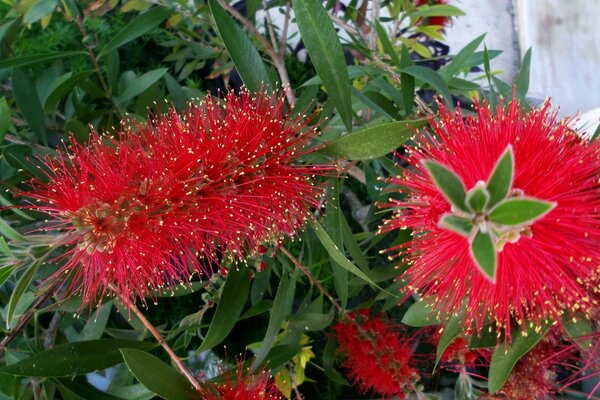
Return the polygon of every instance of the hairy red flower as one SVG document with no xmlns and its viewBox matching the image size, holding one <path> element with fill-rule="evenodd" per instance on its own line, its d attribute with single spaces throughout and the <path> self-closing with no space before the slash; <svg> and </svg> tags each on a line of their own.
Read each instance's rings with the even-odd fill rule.
<svg viewBox="0 0 600 400">
<path fill-rule="evenodd" d="M 433 25 L 445 27 L 450 23 L 451 19 L 450 17 L 442 16 L 433 16 L 425 19 L 421 22 L 425 25 Z M 415 0 L 414 3 L 417 8 L 424 5 L 431 5 L 446 4 L 448 0 Z"/>
<path fill-rule="evenodd" d="M 412 341 L 395 330 L 381 316 L 370 316 L 367 310 L 361 313 L 348 315 L 346 319 L 337 323 L 334 327 L 336 337 L 339 347 L 339 352 L 343 354 L 342 366 L 347 370 L 350 378 L 360 390 L 366 393 L 372 391 L 386 397 L 397 396 L 404 399 L 407 394 L 415 390 L 415 384 L 419 379 L 418 371 L 411 366 L 413 356 L 411 348 Z"/>
<path fill-rule="evenodd" d="M 276 387 L 274 381 L 270 379 L 268 371 L 260 371 L 252 374 L 244 368 L 243 362 L 239 361 L 233 370 L 222 371 L 222 374 L 214 381 L 204 381 L 201 393 L 201 400 L 283 400 L 284 398 Z"/>
<path fill-rule="evenodd" d="M 582 140 L 563 123 L 558 122 L 548 103 L 541 108 L 525 112 L 514 99 L 506 109 L 500 105 L 494 115 L 486 104 L 475 107 L 477 115 L 463 119 L 460 110 L 450 111 L 440 105 L 440 122 L 431 122 L 432 134 L 422 130 L 416 137 L 414 146 L 408 148 L 407 167 L 403 176 L 390 179 L 406 197 L 402 200 L 392 200 L 382 206 L 394 208 L 394 216 L 383 224 L 380 230 L 413 229 L 411 241 L 390 250 L 410 266 L 403 276 L 408 282 L 408 292 L 416 291 L 433 307 L 432 311 L 445 318 L 462 313 L 466 332 L 479 331 L 490 321 L 510 339 L 511 327 L 532 323 L 539 327 L 546 320 L 558 321 L 566 311 L 590 318 L 598 302 L 600 269 L 600 187 L 598 180 L 600 169 L 600 145 Z M 459 176 L 467 189 L 488 178 L 497 160 L 510 144 L 514 151 L 514 191 L 539 199 L 556 203 L 555 208 L 542 218 L 524 227 L 502 247 L 498 247 L 496 284 L 479 271 L 471 257 L 469 239 L 439 225 L 440 218 L 451 211 L 451 206 L 427 173 L 422 162 L 430 159 L 447 167 Z"/>
<path fill-rule="evenodd" d="M 44 230 L 57 234 L 56 244 L 71 246 L 65 256 L 66 262 L 55 277 L 73 275 L 67 293 L 81 292 L 84 303 L 91 303 L 111 285 L 125 302 L 145 297 L 149 291 L 189 280 L 192 273 L 219 266 L 223 259 L 242 260 L 266 242 L 276 242 L 286 235 L 293 235 L 309 214 L 310 207 L 318 207 L 323 190 L 315 183 L 314 176 L 328 174 L 332 166 L 292 164 L 301 156 L 311 152 L 306 146 L 317 133 L 307 126 L 308 120 L 287 113 L 282 95 L 240 93 L 239 97 L 231 91 L 222 102 L 209 96 L 180 115 L 174 110 L 151 119 L 144 126 L 122 121 L 123 131 L 116 137 L 99 136 L 93 133 L 89 144 L 83 145 L 71 140 L 67 149 L 57 157 L 45 160 L 49 171 L 47 181 L 33 180 L 33 191 L 23 194 L 38 201 L 31 208 L 51 214 L 54 223 Z"/>
</svg>

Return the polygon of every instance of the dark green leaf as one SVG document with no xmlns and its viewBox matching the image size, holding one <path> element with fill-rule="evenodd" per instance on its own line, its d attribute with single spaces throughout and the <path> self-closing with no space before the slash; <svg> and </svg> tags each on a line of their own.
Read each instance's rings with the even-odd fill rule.
<svg viewBox="0 0 600 400">
<path fill-rule="evenodd" d="M 531 56 L 532 51 L 530 47 L 525 54 L 521 63 L 521 66 L 515 78 L 514 83 L 516 94 L 520 99 L 524 99 L 529 89 Z"/>
<path fill-rule="evenodd" d="M 400 60 L 397 53 L 389 39 L 388 33 L 378 20 L 376 20 L 375 23 L 376 28 L 378 37 L 385 52 L 390 58 L 393 63 L 399 68 L 403 67 L 402 66 Z"/>
<path fill-rule="evenodd" d="M 420 66 L 414 65 L 412 66 L 405 67 L 400 70 L 403 74 L 404 73 L 408 74 L 419 80 L 420 80 L 429 85 L 434 89 L 440 94 L 442 95 L 445 101 L 449 107 L 452 107 L 452 100 L 451 95 L 449 89 L 447 85 L 440 75 L 434 71 L 428 68 Z"/>
<path fill-rule="evenodd" d="M 345 158 L 353 160 L 367 160 L 377 158 L 385 155 L 398 148 L 414 134 L 414 129 L 424 125 L 425 120 L 406 120 L 382 124 L 364 129 L 360 131 L 344 135 L 328 144 L 322 151 L 324 153 L 334 158 Z"/>
<path fill-rule="evenodd" d="M 404 72 L 400 72 L 401 86 L 402 98 L 404 104 L 405 114 L 407 118 L 411 115 L 413 107 L 414 99 L 415 84 L 415 80 L 414 76 Z M 407 47 L 402 45 L 401 58 L 401 68 L 409 67 L 414 65 Z"/>
<path fill-rule="evenodd" d="M 239 75 L 247 88 L 253 92 L 257 92 L 262 91 L 263 87 L 268 88 L 272 86 L 265 66 L 260 55 L 246 34 L 227 12 L 218 4 L 216 0 L 210 0 L 209 4 L 218 31 Z"/>
<path fill-rule="evenodd" d="M 281 345 L 273 346 L 271 350 L 260 367 L 266 369 L 273 370 L 289 362 L 292 358 L 296 356 L 301 349 L 301 346 L 298 344 L 285 344 Z"/>
<path fill-rule="evenodd" d="M 199 352 L 210 349 L 224 340 L 231 331 L 241 315 L 242 311 L 247 299 L 250 288 L 250 282 L 249 269 L 243 266 L 232 268 L 229 270 L 223 291 L 208 331 L 198 351 Z"/>
<path fill-rule="evenodd" d="M 30 24 L 34 23 L 38 21 L 45 16 L 52 13 L 58 4 L 58 0 L 39 0 L 34 2 L 32 6 L 28 9 L 23 18 L 23 24 Z"/>
<path fill-rule="evenodd" d="M 498 103 L 498 96 L 494 89 L 494 87 L 492 84 L 492 75 L 490 63 L 490 55 L 488 51 L 486 46 L 484 44 L 483 60 L 484 58 L 484 70 L 488 81 L 489 99 L 490 109 L 495 110 Z"/>
<path fill-rule="evenodd" d="M 444 214 L 440 220 L 439 226 L 443 228 L 454 232 L 466 237 L 469 237 L 474 227 L 473 223 L 470 219 L 458 217 L 454 215 L 450 214 Z"/>
<path fill-rule="evenodd" d="M 126 400 L 122 397 L 114 396 L 99 390 L 89 384 L 85 377 L 81 376 L 80 377 L 72 378 L 53 379 L 57 384 L 60 391 L 63 396 L 63 400 Z M 141 398 L 136 400 L 142 400 Z"/>
<path fill-rule="evenodd" d="M 9 278 L 15 268 L 15 265 L 9 265 L 1 267 L 0 268 L 0 286 Z"/>
<path fill-rule="evenodd" d="M 84 71 L 74 75 L 70 75 L 67 79 L 61 81 L 56 85 L 52 89 L 47 97 L 44 102 L 44 108 L 47 112 L 51 112 L 55 110 L 60 100 L 69 94 L 78 83 L 88 77 L 93 71 Z"/>
<path fill-rule="evenodd" d="M 339 209 L 339 190 L 341 183 L 339 179 L 334 179 L 327 194 L 330 199 L 326 204 L 326 216 L 324 221 L 326 230 L 330 233 L 330 237 L 336 246 L 340 249 L 344 249 L 342 225 L 341 219 L 343 216 Z M 332 270 L 335 290 L 340 300 L 342 308 L 346 308 L 348 297 L 348 272 L 329 255 Z"/>
<path fill-rule="evenodd" d="M 146 90 L 151 86 L 156 83 L 159 79 L 163 77 L 168 70 L 168 68 L 160 68 L 148 72 L 136 78 L 131 82 L 127 86 L 125 90 L 117 99 L 120 102 L 125 102 L 137 96 Z"/>
<path fill-rule="evenodd" d="M 4 141 L 4 137 L 8 130 L 10 126 L 11 122 L 11 111 L 5 98 L 1 96 L 0 101 L 0 142 Z"/>
<path fill-rule="evenodd" d="M 99 57 L 105 56 L 112 51 L 117 49 L 127 43 L 154 29 L 170 16 L 171 12 L 168 8 L 162 7 L 155 7 L 140 15 L 124 27 L 103 47 L 98 56 Z"/>
<path fill-rule="evenodd" d="M 490 195 L 483 184 L 484 187 L 480 187 L 476 186 L 467 193 L 466 200 L 466 205 L 474 212 L 478 213 L 484 210 L 489 203 Z"/>
<path fill-rule="evenodd" d="M 542 339 L 550 327 L 546 326 L 541 329 L 529 327 L 524 333 L 517 331 L 513 332 L 513 339 L 511 345 L 507 346 L 505 343 L 497 345 L 492 355 L 490 363 L 488 388 L 490 393 L 494 393 L 500 389 L 506 381 L 511 371 L 518 361 L 522 357 L 528 352 Z"/>
<path fill-rule="evenodd" d="M 329 15 L 319 0 L 292 0 L 293 7 L 302 40 L 317 72 L 325 86 L 329 95 L 346 127 L 350 132 L 352 129 L 352 109 L 350 83 L 345 59 L 342 46 Z"/>
<path fill-rule="evenodd" d="M 421 327 L 435 325 L 442 323 L 438 319 L 435 312 L 432 308 L 430 304 L 423 300 L 419 300 L 412 304 L 411 307 L 407 310 L 402 319 L 402 323 L 415 327 Z"/>
<path fill-rule="evenodd" d="M 483 41 L 485 34 L 483 34 L 472 41 L 459 51 L 459 53 L 452 57 L 452 61 L 442 68 L 440 72 L 446 81 L 455 76 L 459 72 L 474 53 L 479 46 Z"/>
<path fill-rule="evenodd" d="M 5 220 L 0 217 L 0 233 L 9 239 L 22 242 L 26 242 L 27 239 L 8 224 Z"/>
<path fill-rule="evenodd" d="M 512 226 L 530 223 L 544 216 L 555 207 L 557 203 L 540 200 L 533 198 L 520 197 L 516 198 L 509 198 L 500 202 L 490 211 L 489 218 L 492 222 L 502 225 Z"/>
<path fill-rule="evenodd" d="M 21 277 L 17 283 L 13 291 L 8 304 L 6 320 L 7 327 L 9 327 L 11 323 L 17 306 L 21 298 L 25 292 L 37 271 L 41 263 L 42 262 L 36 260 L 29 266 L 25 272 Z"/>
<path fill-rule="evenodd" d="M 466 194 L 464 184 L 454 172 L 441 164 L 430 160 L 425 160 L 422 164 L 428 172 L 433 182 L 452 206 L 459 210 L 469 213 L 470 211 L 465 204 Z"/>
<path fill-rule="evenodd" d="M 99 309 L 92 313 L 78 336 L 77 341 L 87 341 L 100 339 L 106 327 L 112 308 L 112 302 L 108 301 L 101 304 Z"/>
<path fill-rule="evenodd" d="M 15 100 L 24 118 L 28 123 L 30 128 L 37 136 L 42 144 L 47 145 L 46 131 L 44 114 L 40 100 L 34 85 L 22 70 L 14 68 L 12 73 L 13 89 Z"/>
<path fill-rule="evenodd" d="M 498 160 L 488 179 L 487 186 L 487 190 L 490 195 L 489 203 L 489 207 L 493 207 L 507 196 L 512 186 L 514 175 L 514 153 L 511 145 L 508 145 L 504 152 Z"/>
<path fill-rule="evenodd" d="M 471 256 L 480 270 L 487 278 L 494 283 L 496 279 L 497 259 L 497 255 L 494 243 L 490 233 L 483 233 L 482 230 L 478 231 L 470 245 Z"/>
<path fill-rule="evenodd" d="M 9 59 L 0 61 L 0 69 L 12 67 L 16 67 L 31 66 L 36 64 L 43 63 L 55 60 L 78 55 L 86 55 L 87 53 L 83 51 L 64 51 L 62 52 L 55 52 L 32 55 L 14 58 Z"/>
<path fill-rule="evenodd" d="M 591 321 L 583 317 L 577 318 L 563 318 L 562 325 L 569 338 L 570 338 L 576 343 L 585 351 L 589 351 L 593 345 L 594 329 Z"/>
<path fill-rule="evenodd" d="M 260 365 L 262 365 L 268 354 L 271 350 L 275 341 L 276 337 L 280 330 L 282 322 L 291 310 L 294 297 L 295 287 L 295 275 L 290 279 L 289 275 L 284 272 L 275 296 L 267 329 L 264 338 L 252 364 L 252 368 L 256 368 Z"/>
<path fill-rule="evenodd" d="M 28 358 L 6 367 L 0 368 L 0 373 L 19 376 L 40 377 L 62 377 L 80 375 L 97 370 L 105 369 L 121 362 L 122 358 L 119 348 L 135 348 L 143 350 L 150 350 L 158 345 L 149 342 L 113 339 L 100 339 L 98 340 L 63 344 L 55 346 L 54 348 L 37 353 Z"/>
<path fill-rule="evenodd" d="M 453 316 L 445 325 L 443 334 L 438 343 L 436 353 L 436 365 L 438 364 L 441 358 L 448 347 L 454 340 L 462 334 L 463 330 L 463 321 L 462 316 Z"/>
<path fill-rule="evenodd" d="M 191 400 L 198 399 L 198 394 L 188 381 L 177 371 L 157 357 L 141 350 L 126 348 L 120 349 L 120 351 L 127 366 L 136 378 L 145 386 L 150 390 L 163 398 L 167 400 Z"/>
</svg>

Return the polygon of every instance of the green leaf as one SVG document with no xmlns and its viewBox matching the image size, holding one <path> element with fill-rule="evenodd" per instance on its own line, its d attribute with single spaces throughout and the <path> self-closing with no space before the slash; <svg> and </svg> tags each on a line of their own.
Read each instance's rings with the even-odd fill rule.
<svg viewBox="0 0 600 400">
<path fill-rule="evenodd" d="M 263 87 L 268 88 L 272 86 L 265 66 L 260 55 L 244 31 L 222 7 L 218 4 L 216 0 L 210 0 L 209 5 L 219 34 L 235 67 L 246 87 L 252 92 L 257 92 L 262 91 Z"/>
<path fill-rule="evenodd" d="M 379 287 L 362 271 L 346 258 L 339 248 L 335 244 L 327 233 L 317 221 L 312 221 L 311 224 L 317 236 L 331 258 L 333 260 L 340 266 L 370 284 Z"/>
<path fill-rule="evenodd" d="M 402 100 L 403 99 L 406 118 L 410 116 L 412 112 L 414 100 L 415 82 L 414 76 L 404 72 L 400 72 Z M 407 46 L 403 45 L 401 52 L 401 68 L 409 67 L 413 65 L 413 61 L 412 60 Z"/>
<path fill-rule="evenodd" d="M 452 61 L 445 66 L 441 70 L 440 68 L 440 73 L 445 80 L 447 81 L 458 73 L 469 60 L 470 58 L 483 41 L 485 34 L 484 34 L 473 40 L 460 50 L 456 55 L 452 57 Z"/>
<path fill-rule="evenodd" d="M 390 58 L 393 63 L 399 68 L 402 67 L 400 59 L 389 38 L 388 33 L 379 21 L 375 20 L 375 25 L 378 37 L 385 52 Z"/>
<path fill-rule="evenodd" d="M 473 223 L 470 219 L 458 217 L 452 214 L 444 214 L 440 220 L 439 225 L 440 227 L 451 231 L 459 234 L 465 237 L 469 237 L 474 227 Z"/>
<path fill-rule="evenodd" d="M 352 131 L 352 109 L 350 83 L 346 63 L 342 46 L 329 15 L 319 0 L 292 0 L 293 7 L 301 37 L 317 73 L 320 77 L 326 88 L 330 98 L 336 107 L 341 118 L 349 131 Z"/>
<path fill-rule="evenodd" d="M 16 266 L 14 265 L 9 265 L 1 267 L 0 268 L 0 286 L 9 278 Z"/>
<path fill-rule="evenodd" d="M 120 102 L 125 102 L 137 96 L 146 90 L 154 84 L 161 78 L 163 77 L 168 70 L 168 68 L 159 68 L 148 72 L 140 76 L 135 78 L 132 82 L 129 83 L 124 91 L 117 99 Z"/>
<path fill-rule="evenodd" d="M 524 333 L 517 331 L 512 334 L 513 340 L 509 347 L 505 344 L 500 344 L 495 348 L 490 361 L 488 388 L 490 393 L 495 393 L 503 386 L 516 363 L 540 341 L 550 328 L 549 324 L 541 329 L 529 327 Z"/>
<path fill-rule="evenodd" d="M 51 112 L 56 110 L 57 105 L 61 99 L 68 95 L 79 82 L 87 78 L 93 71 L 84 71 L 74 75 L 70 75 L 67 79 L 61 81 L 56 85 L 52 89 L 47 97 L 44 102 L 44 108 L 47 112 Z"/>
<path fill-rule="evenodd" d="M 27 242 L 26 238 L 9 225 L 4 219 L 0 217 L 0 233 L 9 239 L 16 241 Z"/>
<path fill-rule="evenodd" d="M 471 255 L 476 264 L 480 270 L 490 281 L 495 282 L 496 278 L 497 260 L 497 255 L 494 243 L 490 233 L 483 233 L 480 229 L 471 243 L 470 249 Z"/>
<path fill-rule="evenodd" d="M 439 4 L 435 5 L 423 5 L 418 7 L 416 11 L 410 14 L 411 17 L 419 17 L 424 18 L 436 16 L 460 16 L 465 15 L 462 10 L 454 6 L 443 4 Z"/>
<path fill-rule="evenodd" d="M 465 206 L 466 194 L 464 184 L 458 176 L 451 170 L 439 163 L 429 160 L 424 160 L 422 164 L 429 174 L 436 186 L 453 207 L 470 214 L 470 210 Z"/>
<path fill-rule="evenodd" d="M 1 97 L 0 100 L 0 142 L 4 141 L 4 137 L 8 130 L 11 124 L 11 111 L 5 98 L 6 97 Z"/>
<path fill-rule="evenodd" d="M 530 68 L 532 51 L 530 47 L 525 54 L 521 63 L 521 66 L 515 78 L 514 83 L 516 94 L 520 99 L 524 99 L 529 89 L 530 75 Z"/>
<path fill-rule="evenodd" d="M 30 357 L 9 366 L 0 368 L 0 373 L 12 375 L 34 377 L 63 377 L 80 375 L 97 370 L 105 369 L 123 361 L 119 348 L 134 348 L 144 350 L 155 348 L 157 344 L 148 342 L 116 339 L 101 339 L 96 340 L 63 344 L 55 346 L 51 349 L 34 354 Z"/>
<path fill-rule="evenodd" d="M 436 367 L 444 353 L 450 344 L 458 337 L 462 334 L 463 330 L 463 321 L 462 316 L 458 315 L 452 317 L 445 325 L 443 334 L 438 343 L 436 354 Z"/>
<path fill-rule="evenodd" d="M 589 351 L 593 345 L 593 341 L 592 337 L 594 334 L 594 329 L 591 321 L 582 317 L 578 318 L 569 318 L 563 317 L 562 325 L 569 338 L 571 338 L 583 351 Z"/>
<path fill-rule="evenodd" d="M 228 273 L 221 297 L 207 333 L 198 351 L 199 352 L 210 349 L 224 340 L 229 334 L 240 317 L 248 296 L 250 288 L 250 282 L 249 269 L 243 266 L 231 268 Z"/>
<path fill-rule="evenodd" d="M 352 160 L 367 160 L 381 157 L 398 148 L 414 134 L 414 129 L 424 125 L 425 120 L 405 120 L 382 124 L 344 135 L 339 138 L 328 143 L 322 152 L 334 158 L 346 158 Z"/>
<path fill-rule="evenodd" d="M 450 108 L 453 105 L 451 95 L 449 89 L 447 85 L 440 75 L 434 71 L 428 68 L 420 66 L 414 65 L 401 68 L 400 72 L 408 74 L 415 78 L 420 80 L 429 85 L 434 89 L 440 94 L 442 95 L 445 101 Z"/>
<path fill-rule="evenodd" d="M 271 350 L 281 327 L 282 322 L 291 309 L 294 298 L 295 286 L 295 277 L 290 278 L 288 274 L 284 272 L 282 275 L 281 280 L 274 299 L 273 305 L 271 309 L 269 321 L 265 335 L 259 350 L 255 353 L 255 358 L 252 364 L 252 368 L 255 369 L 262 364 Z"/>
<path fill-rule="evenodd" d="M 119 31 L 102 49 L 98 55 L 99 58 L 104 56 L 116 49 L 133 40 L 154 29 L 170 16 L 171 12 L 168 8 L 162 7 L 155 7 L 140 15 L 133 20 Z"/>
<path fill-rule="evenodd" d="M 437 317 L 435 312 L 429 303 L 423 300 L 419 300 L 412 304 L 409 308 L 404 315 L 401 322 L 410 326 L 417 327 L 422 327 L 441 324 L 441 321 Z"/>
<path fill-rule="evenodd" d="M 38 95 L 34 85 L 31 81 L 21 69 L 14 68 L 12 73 L 13 91 L 16 103 L 32 131 L 36 134 L 41 144 L 47 145 L 45 119 L 43 109 Z"/>
<path fill-rule="evenodd" d="M 99 309 L 92 313 L 78 336 L 77 341 L 86 341 L 100 339 L 102 336 L 106 327 L 113 305 L 112 301 L 102 303 Z"/>
<path fill-rule="evenodd" d="M 120 351 L 127 366 L 136 378 L 145 386 L 150 390 L 163 398 L 167 400 L 193 400 L 198 398 L 198 394 L 188 381 L 177 371 L 157 357 L 144 351 L 135 349 L 123 348 Z"/>
<path fill-rule="evenodd" d="M 330 187 L 328 194 L 329 201 L 327 201 L 326 206 L 325 221 L 324 221 L 326 230 L 330 233 L 330 237 L 336 246 L 340 249 L 344 249 L 342 222 L 343 215 L 339 210 L 339 199 L 340 195 L 339 191 L 341 183 L 339 179 L 334 179 Z M 341 266 L 329 255 L 332 271 L 335 290 L 340 300 L 342 308 L 346 308 L 348 297 L 348 272 Z"/>
<path fill-rule="evenodd" d="M 484 63 L 484 69 L 488 83 L 488 90 L 490 91 L 489 96 L 489 102 L 491 110 L 495 110 L 498 103 L 498 94 L 496 93 L 492 84 L 492 79 L 493 77 L 491 72 L 490 61 L 490 54 L 487 49 L 484 43 L 484 50 L 483 55 Z"/>
<path fill-rule="evenodd" d="M 500 202 L 490 211 L 489 218 L 492 222 L 502 225 L 512 226 L 530 223 L 542 217 L 552 210 L 558 203 L 540 200 L 534 198 L 522 197 L 517 198 L 509 198 Z"/>
<path fill-rule="evenodd" d="M 490 195 L 489 204 L 488 202 L 489 207 L 493 207 L 507 196 L 512 186 L 514 177 L 514 153 L 512 145 L 508 145 L 503 153 L 498 160 L 489 177 L 486 188 Z"/>
<path fill-rule="evenodd" d="M 45 16 L 52 13 L 58 4 L 58 0 L 38 0 L 31 6 L 25 14 L 23 18 L 23 24 L 30 24 L 34 23 L 38 21 Z"/>
<path fill-rule="evenodd" d="M 21 298 L 27 289 L 35 274 L 40 266 L 41 262 L 36 260 L 29 266 L 25 272 L 21 277 L 17 283 L 13 291 L 8 304 L 6 320 L 7 327 L 10 327 L 16 308 Z"/>
<path fill-rule="evenodd" d="M 485 184 L 480 180 L 481 185 L 477 185 L 467 193 L 466 198 L 466 205 L 474 212 L 478 213 L 484 210 L 489 203 L 490 195 L 485 188 Z"/>
<path fill-rule="evenodd" d="M 14 58 L 9 59 L 0 61 L 0 69 L 8 68 L 13 67 L 17 67 L 30 66 L 55 60 L 78 55 L 86 55 L 87 53 L 83 51 L 65 51 L 61 52 L 57 52 L 45 53 Z"/>
</svg>

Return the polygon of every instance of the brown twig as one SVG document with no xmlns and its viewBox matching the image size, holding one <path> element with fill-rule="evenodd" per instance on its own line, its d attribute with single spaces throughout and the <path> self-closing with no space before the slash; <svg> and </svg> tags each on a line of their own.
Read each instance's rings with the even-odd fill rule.
<svg viewBox="0 0 600 400">
<path fill-rule="evenodd" d="M 316 286 L 323 295 L 327 297 L 340 313 L 342 312 L 342 307 L 333 297 L 321 284 L 308 270 L 308 269 L 301 264 L 288 250 L 281 246 L 281 251 L 294 265 L 297 268 Z"/>
<path fill-rule="evenodd" d="M 198 381 L 187 368 L 183 362 L 172 349 L 158 330 L 153 326 L 139 309 L 131 301 L 124 301 L 128 304 L 129 310 L 133 312 L 143 325 L 163 348 L 167 353 L 176 366 L 180 373 L 185 376 L 192 386 L 198 391 L 199 391 L 203 388 Z M 117 293 L 113 285 L 109 285 L 110 289 Z"/>
</svg>

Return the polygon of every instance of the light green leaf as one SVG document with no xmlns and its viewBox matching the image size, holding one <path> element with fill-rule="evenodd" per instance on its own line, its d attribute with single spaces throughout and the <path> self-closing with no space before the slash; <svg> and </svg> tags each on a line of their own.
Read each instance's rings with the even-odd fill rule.
<svg viewBox="0 0 600 400">
<path fill-rule="evenodd" d="M 558 203 L 540 200 L 534 198 L 522 197 L 517 198 L 510 198 L 502 201 L 491 210 L 489 216 L 490 221 L 502 225 L 512 226 L 530 223 L 542 217 L 552 210 Z"/>
<path fill-rule="evenodd" d="M 496 279 L 497 259 L 497 255 L 494 243 L 490 233 L 484 233 L 479 230 L 471 243 L 470 249 L 471 255 L 475 263 L 486 278 L 487 278 L 494 283 Z"/>
<path fill-rule="evenodd" d="M 484 210 L 489 203 L 490 195 L 484 187 L 480 187 L 476 186 L 467 193 L 466 200 L 466 205 L 474 212 L 478 213 Z"/>
<path fill-rule="evenodd" d="M 13 93 L 17 104 L 20 110 L 32 131 L 36 134 L 41 144 L 47 145 L 45 119 L 43 109 L 38 95 L 34 85 L 24 72 L 20 69 L 14 68 L 12 73 Z"/>
<path fill-rule="evenodd" d="M 378 37 L 385 52 L 390 58 L 393 63 L 399 68 L 402 68 L 401 64 L 400 59 L 389 38 L 388 33 L 379 21 L 375 20 L 375 24 L 377 32 Z"/>
<path fill-rule="evenodd" d="M 264 63 L 260 55 L 246 34 L 227 12 L 218 4 L 216 0 L 210 0 L 209 4 L 217 29 L 226 49 L 234 64 L 236 69 L 245 85 L 252 92 L 258 92 L 265 88 L 269 88 L 272 86 Z"/>
<path fill-rule="evenodd" d="M 21 277 L 17 283 L 13 291 L 8 304 L 6 321 L 7 327 L 10 327 L 17 306 L 21 298 L 27 289 L 35 274 L 40 266 L 41 262 L 36 260 L 29 266 L 25 272 Z"/>
<path fill-rule="evenodd" d="M 38 0 L 33 4 L 25 14 L 23 18 L 23 24 L 30 24 L 34 23 L 38 21 L 45 16 L 52 13 L 58 4 L 58 0 Z"/>
<path fill-rule="evenodd" d="M 459 316 L 453 316 L 445 325 L 443 334 L 438 343 L 436 353 L 436 367 L 444 353 L 450 344 L 458 337 L 463 333 L 463 321 L 462 316 L 458 315 Z"/>
<path fill-rule="evenodd" d="M 342 46 L 329 15 L 319 0 L 292 0 L 292 3 L 301 37 L 313 64 L 317 72 L 324 84 L 330 97 L 346 127 L 350 132 L 352 128 L 352 110 L 350 82 Z"/>
<path fill-rule="evenodd" d="M 76 341 L 83 341 L 96 340 L 101 338 L 105 330 L 112 308 L 112 300 L 101 304 L 100 308 L 90 315 L 88 320 L 81 331 Z"/>
<path fill-rule="evenodd" d="M 367 128 L 359 131 L 344 135 L 326 145 L 322 152 L 334 158 L 346 158 L 352 160 L 367 160 L 381 157 L 398 148 L 414 134 L 414 129 L 424 125 L 425 120 L 406 120 L 382 124 Z"/>
<path fill-rule="evenodd" d="M 485 34 L 483 34 L 473 40 L 464 47 L 454 56 L 452 58 L 451 62 L 446 65 L 440 69 L 440 73 L 444 79 L 448 82 L 448 80 L 456 75 L 465 65 L 469 60 L 483 41 Z"/>
<path fill-rule="evenodd" d="M 452 214 L 444 214 L 440 220 L 439 225 L 440 227 L 451 231 L 459 234 L 465 237 L 469 237 L 474 228 L 474 224 L 470 219 L 458 217 Z"/>
<path fill-rule="evenodd" d="M 449 107 L 452 107 L 452 100 L 451 95 L 449 89 L 447 85 L 440 75 L 436 72 L 428 68 L 415 65 L 401 68 L 400 72 L 408 74 L 419 80 L 420 80 L 429 85 L 434 89 L 440 94 L 442 95 L 445 101 Z"/>
<path fill-rule="evenodd" d="M 465 206 L 466 194 L 464 184 L 458 176 L 452 171 L 443 165 L 431 160 L 423 160 L 423 165 L 431 177 L 433 182 L 452 206 L 459 210 L 470 213 L 470 210 Z"/>
<path fill-rule="evenodd" d="M 403 317 L 401 322 L 410 326 L 417 327 L 422 327 L 441 324 L 441 321 L 437 317 L 436 312 L 434 311 L 429 303 L 423 300 L 419 300 L 414 303 L 410 307 L 406 312 Z"/>
<path fill-rule="evenodd" d="M 133 40 L 154 29 L 170 16 L 171 12 L 168 8 L 162 7 L 155 7 L 140 15 L 133 20 L 119 31 L 102 49 L 98 55 L 99 58 L 104 56 L 116 49 Z"/>
<path fill-rule="evenodd" d="M 418 7 L 416 11 L 410 14 L 411 17 L 419 17 L 424 18 L 438 16 L 460 16 L 465 15 L 463 11 L 457 7 L 445 4 L 438 4 L 434 5 L 423 5 Z"/>
<path fill-rule="evenodd" d="M 14 265 L 9 265 L 1 267 L 0 268 L 0 286 L 9 278 L 16 266 Z"/>
<path fill-rule="evenodd" d="M 530 69 L 532 50 L 530 47 L 526 52 L 521 63 L 519 70 L 515 78 L 514 83 L 515 88 L 517 97 L 524 100 L 529 89 L 530 75 Z"/>
<path fill-rule="evenodd" d="M 199 352 L 210 349 L 224 340 L 231 331 L 241 315 L 249 293 L 250 287 L 250 282 L 249 269 L 243 266 L 233 267 L 229 270 L 223 291 L 216 310 L 207 333 L 198 351 Z"/>
<path fill-rule="evenodd" d="M 127 366 L 136 378 L 145 386 L 150 390 L 163 398 L 167 400 L 191 400 L 198 399 L 199 395 L 187 380 L 180 373 L 157 357 L 144 351 L 135 349 L 123 348 L 120 351 Z"/>
<path fill-rule="evenodd" d="M 494 393 L 502 387 L 508 378 L 510 373 L 519 360 L 528 352 L 542 339 L 549 329 L 549 326 L 546 326 L 541 329 L 529 327 L 524 334 L 517 330 L 512 334 L 513 340 L 509 347 L 504 343 L 497 345 L 492 355 L 490 363 L 488 388 L 490 393 Z"/>
<path fill-rule="evenodd" d="M 514 154 L 512 145 L 508 145 L 503 153 L 498 160 L 491 173 L 488 179 L 487 186 L 486 188 L 490 195 L 489 203 L 489 207 L 492 207 L 505 198 L 511 189 L 514 177 Z"/>
<path fill-rule="evenodd" d="M 127 86 L 123 93 L 118 97 L 118 102 L 125 102 L 137 96 L 146 90 L 154 84 L 161 78 L 163 77 L 168 70 L 168 68 L 160 68 L 148 72 L 136 78 L 131 82 Z"/>
<path fill-rule="evenodd" d="M 0 368 L 0 374 L 34 377 L 63 377 L 79 375 L 98 370 L 105 369 L 123 361 L 119 348 L 135 348 L 143 350 L 149 350 L 158 346 L 157 344 L 148 342 L 116 339 L 100 339 L 96 340 L 63 344 L 55 346 L 51 349 L 34 354 L 30 357 L 9 366 Z"/>
</svg>

